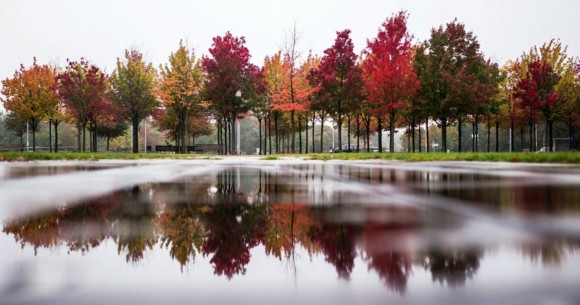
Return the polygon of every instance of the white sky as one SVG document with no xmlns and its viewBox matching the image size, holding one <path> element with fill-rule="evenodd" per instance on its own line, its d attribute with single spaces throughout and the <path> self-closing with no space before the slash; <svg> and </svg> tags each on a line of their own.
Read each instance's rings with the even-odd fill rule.
<svg viewBox="0 0 580 305">
<path fill-rule="evenodd" d="M 67 58 L 75 60 L 83 56 L 110 73 L 114 68 L 116 58 L 122 56 L 125 48 L 136 47 L 145 53 L 146 58 L 157 66 L 166 62 L 169 54 L 177 48 L 179 40 L 183 38 L 198 54 L 207 53 L 212 37 L 223 34 L 229 30 L 236 36 L 245 36 L 254 64 L 262 65 L 264 56 L 275 53 L 282 45 L 285 31 L 296 21 L 302 37 L 300 47 L 305 53 L 310 49 L 319 55 L 332 44 L 338 30 L 351 29 L 357 53 L 365 47 L 367 39 L 375 36 L 380 25 L 387 17 L 402 9 L 409 11 L 409 28 L 416 40 L 428 39 L 431 28 L 448 22 L 456 17 L 478 36 L 482 51 L 489 57 L 500 63 L 516 57 L 534 45 L 540 45 L 552 38 L 560 38 L 569 48 L 569 55 L 580 56 L 580 0 L 384 0 L 239 0 L 235 1 L 203 0 L 180 1 L 176 0 L 155 1 L 151 0 L 95 0 L 91 1 L 71 0 L 0 0 L 0 80 L 10 77 L 21 63 L 30 65 L 34 56 L 42 63 L 56 63 L 64 66 Z"/>
</svg>

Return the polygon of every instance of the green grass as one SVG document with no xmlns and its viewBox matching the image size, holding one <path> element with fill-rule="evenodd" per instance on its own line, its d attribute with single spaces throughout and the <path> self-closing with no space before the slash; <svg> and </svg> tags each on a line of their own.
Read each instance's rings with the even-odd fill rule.
<svg viewBox="0 0 580 305">
<path fill-rule="evenodd" d="M 580 152 L 556 152 L 554 153 L 439 153 L 331 153 L 299 155 L 270 155 L 261 157 L 261 160 L 278 160 L 285 157 L 292 157 L 316 160 L 396 160 L 413 162 L 428 161 L 474 161 L 507 162 L 550 163 L 559 163 L 580 164 Z M 44 160 L 97 160 L 112 159 L 125 160 L 148 159 L 220 159 L 225 157 L 216 155 L 170 154 L 149 153 L 145 154 L 115 153 L 83 153 L 61 152 L 57 153 L 39 152 L 30 153 L 22 152 L 2 152 L 0 155 L 0 161 L 21 161 Z"/>
<path fill-rule="evenodd" d="M 102 152 L 92 153 L 86 152 L 82 153 L 64 152 L 53 153 L 45 152 L 0 152 L 0 161 L 23 161 L 46 160 L 104 160 L 108 159 L 125 160 L 150 159 L 218 159 L 222 156 L 210 155 L 179 154 L 143 153 L 136 154 L 126 153 L 108 153 Z"/>
<path fill-rule="evenodd" d="M 556 152 L 552 153 L 393 153 L 344 153 L 332 154 L 328 153 L 320 154 L 311 154 L 307 156 L 311 159 L 318 160 L 369 160 L 373 159 L 388 160 L 396 160 L 417 162 L 422 161 L 478 161 L 501 162 L 517 162 L 540 163 L 580 163 L 580 152 Z"/>
</svg>

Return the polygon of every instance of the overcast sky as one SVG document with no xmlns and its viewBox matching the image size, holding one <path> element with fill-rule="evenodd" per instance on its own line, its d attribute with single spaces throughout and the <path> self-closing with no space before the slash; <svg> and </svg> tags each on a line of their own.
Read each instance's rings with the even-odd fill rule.
<svg viewBox="0 0 580 305">
<path fill-rule="evenodd" d="M 266 55 L 273 54 L 282 46 L 285 31 L 296 21 L 302 38 L 299 48 L 305 52 L 310 49 L 319 55 L 333 43 L 337 30 L 352 29 L 352 36 L 357 53 L 365 47 L 367 39 L 375 36 L 381 23 L 395 12 L 405 9 L 410 15 L 408 25 L 416 40 L 427 40 L 431 29 L 456 18 L 477 35 L 484 55 L 500 63 L 515 58 L 534 45 L 539 45 L 553 38 L 560 38 L 569 48 L 569 55 L 580 56 L 580 0 L 572 0 L 355 0 L 348 1 L 340 0 L 234 0 L 230 1 L 208 0 L 177 1 L 107 0 L 82 1 L 78 0 L 0 0 L 0 80 L 11 76 L 21 63 L 30 65 L 34 56 L 42 63 L 56 63 L 64 66 L 67 58 L 75 60 L 83 56 L 110 73 L 114 68 L 116 58 L 123 55 L 124 49 L 134 47 L 144 52 L 146 58 L 157 66 L 166 62 L 169 54 L 177 48 L 180 39 L 184 39 L 199 54 L 207 54 L 213 37 L 230 31 L 237 36 L 245 36 L 254 63 L 260 65 Z"/>
</svg>

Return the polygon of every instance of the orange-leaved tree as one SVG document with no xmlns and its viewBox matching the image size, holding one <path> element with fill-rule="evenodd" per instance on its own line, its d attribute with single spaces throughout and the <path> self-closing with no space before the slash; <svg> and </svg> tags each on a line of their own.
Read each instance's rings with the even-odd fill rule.
<svg viewBox="0 0 580 305">
<path fill-rule="evenodd" d="M 1 92 L 6 97 L 1 99 L 4 105 L 5 109 L 14 113 L 19 117 L 26 120 L 32 132 L 32 140 L 33 152 L 36 148 L 36 139 L 35 135 L 39 128 L 40 123 L 57 105 L 59 101 L 55 91 L 55 68 L 48 65 L 38 65 L 35 57 L 32 66 L 28 67 L 21 65 L 12 78 L 8 78 L 2 81 L 3 88 Z"/>
<path fill-rule="evenodd" d="M 178 135 L 176 144 L 181 147 L 181 153 L 187 153 L 187 148 L 188 126 L 189 118 L 192 113 L 196 114 L 202 110 L 200 106 L 203 86 L 203 74 L 200 60 L 195 57 L 193 49 L 189 52 L 184 44 L 180 41 L 179 48 L 169 56 L 169 65 L 162 66 L 160 70 L 162 78 L 160 89 L 160 95 L 162 102 L 164 108 L 172 108 L 166 113 L 173 113 L 177 118 L 177 131 Z"/>
</svg>

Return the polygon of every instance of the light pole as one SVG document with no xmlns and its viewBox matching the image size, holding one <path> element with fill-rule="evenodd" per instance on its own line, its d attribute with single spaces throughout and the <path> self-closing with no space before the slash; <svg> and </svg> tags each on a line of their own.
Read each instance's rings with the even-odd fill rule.
<svg viewBox="0 0 580 305">
<path fill-rule="evenodd" d="M 148 117 L 146 117 L 144 121 L 144 153 L 147 153 L 147 125 Z"/>
<path fill-rule="evenodd" d="M 239 120 L 236 116 L 235 121 L 235 134 L 236 140 L 235 138 L 236 148 L 236 154 L 239 155 L 240 155 L 240 125 Z M 237 98 L 241 98 L 242 94 L 240 90 L 238 90 L 235 95 Z"/>
<path fill-rule="evenodd" d="M 29 150 L 29 123 L 27 119 L 26 126 L 26 144 L 27 150 L 25 151 L 29 152 L 30 148 Z"/>
</svg>

